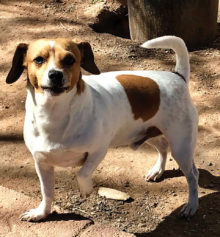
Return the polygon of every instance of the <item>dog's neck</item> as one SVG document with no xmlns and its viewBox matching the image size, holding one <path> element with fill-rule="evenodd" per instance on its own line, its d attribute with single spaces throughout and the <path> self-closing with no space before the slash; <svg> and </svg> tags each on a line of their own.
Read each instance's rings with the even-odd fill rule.
<svg viewBox="0 0 220 237">
<path fill-rule="evenodd" d="M 89 87 L 85 83 L 85 88 L 83 92 L 79 94 L 76 86 L 69 92 L 65 92 L 57 96 L 53 96 L 49 94 L 45 93 L 36 93 L 31 85 L 26 86 L 28 91 L 26 105 L 26 111 L 28 114 L 31 107 L 30 113 L 34 113 L 34 122 L 42 124 L 40 126 L 36 126 L 42 128 L 42 132 L 49 134 L 58 132 L 60 135 L 60 131 L 63 131 L 63 134 L 65 134 L 65 130 L 69 128 L 70 125 L 73 130 L 72 124 L 75 124 L 75 129 L 77 129 L 77 124 L 79 124 L 79 121 L 87 120 L 92 112 L 93 106 L 93 102 Z M 70 115 L 70 111 L 72 112 Z"/>
</svg>

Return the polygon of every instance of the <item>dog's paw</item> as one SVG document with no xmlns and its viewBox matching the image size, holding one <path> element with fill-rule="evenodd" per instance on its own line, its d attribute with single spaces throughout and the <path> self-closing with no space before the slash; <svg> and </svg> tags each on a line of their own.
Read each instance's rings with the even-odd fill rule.
<svg viewBox="0 0 220 237">
<path fill-rule="evenodd" d="M 188 203 L 184 205 L 180 212 L 180 216 L 185 218 L 189 218 L 193 216 L 196 212 L 198 208 L 198 203 L 192 204 Z"/>
<path fill-rule="evenodd" d="M 92 181 L 91 184 L 86 183 L 86 184 L 80 186 L 80 193 L 81 197 L 85 198 L 89 196 L 92 192 L 93 188 Z"/>
<path fill-rule="evenodd" d="M 161 177 L 164 172 L 164 169 L 155 165 L 156 166 L 152 166 L 154 167 L 150 170 L 149 171 L 145 176 L 145 180 L 148 181 L 155 181 Z"/>
<path fill-rule="evenodd" d="M 93 184 L 91 179 L 90 178 L 80 177 L 82 176 L 77 176 L 77 179 L 80 191 L 81 197 L 85 198 L 89 196 L 91 193 L 93 189 Z"/>
<path fill-rule="evenodd" d="M 24 213 L 20 216 L 20 219 L 23 221 L 38 221 L 46 218 L 49 214 L 49 212 L 47 212 L 41 208 L 39 207 L 35 209 L 32 209 Z"/>
</svg>

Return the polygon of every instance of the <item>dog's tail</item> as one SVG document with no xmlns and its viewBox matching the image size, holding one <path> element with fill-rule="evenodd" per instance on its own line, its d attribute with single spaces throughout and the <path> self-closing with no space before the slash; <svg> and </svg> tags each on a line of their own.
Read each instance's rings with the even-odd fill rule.
<svg viewBox="0 0 220 237">
<path fill-rule="evenodd" d="M 141 47 L 146 48 L 168 48 L 174 50 L 174 51 L 176 54 L 176 61 L 175 72 L 184 78 L 187 84 L 188 84 L 189 80 L 190 68 L 188 51 L 186 46 L 184 42 L 181 38 L 174 36 L 164 36 L 154 39 L 150 40 L 142 44 Z"/>
</svg>

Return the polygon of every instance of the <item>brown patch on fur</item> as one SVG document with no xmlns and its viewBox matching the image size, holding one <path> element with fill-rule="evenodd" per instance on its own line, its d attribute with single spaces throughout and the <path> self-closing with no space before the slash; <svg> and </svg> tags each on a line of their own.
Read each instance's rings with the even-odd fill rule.
<svg viewBox="0 0 220 237">
<path fill-rule="evenodd" d="M 66 88 L 65 92 L 71 91 L 76 85 L 77 89 L 77 93 L 79 94 L 83 92 L 85 87 L 84 81 L 81 78 L 81 67 L 90 72 L 91 73 L 98 74 L 100 73 L 94 61 L 94 56 L 90 44 L 86 42 L 83 42 L 66 38 L 59 38 L 54 40 L 50 39 L 41 39 L 33 42 L 29 45 L 25 44 L 20 44 L 17 48 L 14 56 L 13 63 L 12 67 L 7 77 L 6 82 L 11 83 L 15 82 L 20 76 L 25 68 L 27 68 L 28 74 L 28 81 L 34 88 L 36 92 L 43 93 L 42 84 L 42 79 L 47 69 L 51 62 L 59 69 L 61 69 L 67 81 L 64 86 Z M 33 60 L 40 56 L 44 59 L 43 63 L 38 64 Z M 68 63 L 68 57 L 71 63 L 71 55 L 74 59 L 74 64 Z"/>
<path fill-rule="evenodd" d="M 77 85 L 79 78 L 80 80 L 80 75 L 81 71 L 80 70 L 81 54 L 76 43 L 75 43 L 70 39 L 65 39 L 61 38 L 54 40 L 44 39 L 38 40 L 30 44 L 27 55 L 27 59 L 28 77 L 30 82 L 37 92 L 43 92 L 43 89 L 41 88 L 43 75 L 51 61 L 56 67 L 62 70 L 67 80 L 65 87 L 69 87 L 68 88 L 67 92 L 73 89 L 74 86 Z M 65 65 L 64 59 L 67 55 L 71 55 L 76 61 L 71 65 Z M 41 65 L 37 65 L 33 60 L 39 56 L 43 57 L 46 61 Z M 55 46 L 51 47 L 50 41 L 54 41 L 54 45 Z"/>
<path fill-rule="evenodd" d="M 144 121 L 146 121 L 153 117 L 157 112 L 159 108 L 160 102 L 160 91 L 158 86 L 156 82 L 149 78 L 135 75 L 119 75 L 115 77 L 121 84 L 124 88 L 131 106 L 133 114 L 135 119 L 139 119 L 140 118 Z"/>
<path fill-rule="evenodd" d="M 88 42 L 80 42 L 82 43 L 78 43 L 78 47 L 81 53 L 81 67 L 85 70 L 93 74 L 100 74 L 100 72 L 98 68 L 95 63 L 94 58 L 93 52 L 91 46 Z"/>
<path fill-rule="evenodd" d="M 79 94 L 83 93 L 83 92 L 85 89 L 85 83 L 82 79 L 82 75 L 80 72 L 80 77 L 77 83 L 77 94 Z"/>
<path fill-rule="evenodd" d="M 20 77 L 22 73 L 25 68 L 24 63 L 28 47 L 28 45 L 23 43 L 18 45 L 14 54 L 14 55 L 11 68 L 8 74 L 6 79 L 6 83 L 10 84 L 16 81 Z"/>
<path fill-rule="evenodd" d="M 27 72 L 28 74 L 28 79 L 31 84 L 35 89 L 36 93 L 37 92 L 43 93 L 43 89 L 41 87 L 41 83 L 43 76 L 44 73 L 48 66 L 49 60 L 51 55 L 50 46 L 48 42 L 48 40 L 44 39 L 40 39 L 42 40 L 38 40 L 30 44 L 27 53 L 27 55 L 25 64 L 28 70 Z M 40 56 L 43 57 L 45 59 L 45 63 L 44 63 L 41 65 L 37 65 L 34 61 L 35 58 Z"/>
<path fill-rule="evenodd" d="M 81 54 L 76 43 L 75 43 L 70 39 L 57 39 L 56 41 L 55 39 L 54 50 L 54 62 L 57 68 L 59 68 L 63 70 L 63 72 L 67 79 L 67 86 L 70 88 L 66 91 L 68 91 L 72 90 L 75 85 L 77 85 L 77 84 L 81 77 L 80 63 L 81 61 Z M 70 55 L 75 59 L 75 63 L 72 64 L 74 65 L 68 66 L 63 63 L 64 59 L 67 55 Z"/>
<path fill-rule="evenodd" d="M 145 142 L 149 139 L 163 134 L 162 133 L 157 127 L 151 126 L 153 127 L 149 127 L 147 130 L 145 135 L 141 139 L 137 141 L 133 144 L 132 145 L 131 147 L 134 149 L 136 149 Z"/>
</svg>

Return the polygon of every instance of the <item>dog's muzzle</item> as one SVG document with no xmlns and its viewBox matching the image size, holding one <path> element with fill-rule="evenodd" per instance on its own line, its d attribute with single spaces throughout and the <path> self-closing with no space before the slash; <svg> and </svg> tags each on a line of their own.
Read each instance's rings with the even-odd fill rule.
<svg viewBox="0 0 220 237">
<path fill-rule="evenodd" d="M 47 91 L 51 93 L 53 95 L 57 95 L 63 92 L 68 89 L 68 87 L 64 87 L 65 79 L 64 81 L 64 76 L 62 71 L 54 70 L 55 69 L 48 71 L 49 85 L 50 86 L 43 86 L 42 89 Z"/>
</svg>

